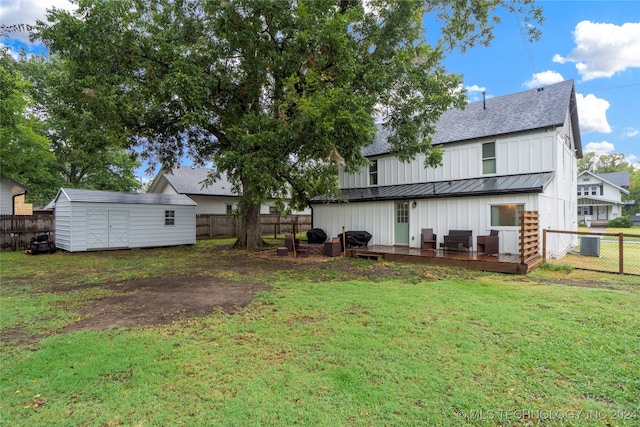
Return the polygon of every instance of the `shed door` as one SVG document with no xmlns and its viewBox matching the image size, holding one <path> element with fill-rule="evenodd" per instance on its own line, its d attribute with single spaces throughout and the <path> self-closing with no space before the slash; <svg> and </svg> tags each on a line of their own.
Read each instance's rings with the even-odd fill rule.
<svg viewBox="0 0 640 427">
<path fill-rule="evenodd" d="M 128 247 L 128 211 L 122 210 L 87 210 L 87 249 L 100 249 L 111 248 Z"/>
<path fill-rule="evenodd" d="M 394 235 L 395 233 L 394 243 L 397 245 L 409 245 L 409 201 L 400 201 L 395 203 L 395 226 Z"/>
</svg>

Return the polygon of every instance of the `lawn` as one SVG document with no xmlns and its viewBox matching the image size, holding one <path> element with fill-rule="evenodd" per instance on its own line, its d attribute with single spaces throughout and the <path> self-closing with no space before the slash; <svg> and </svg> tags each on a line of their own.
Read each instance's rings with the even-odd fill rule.
<svg viewBox="0 0 640 427">
<path fill-rule="evenodd" d="M 638 278 L 557 268 L 538 269 L 527 276 L 513 276 L 415 264 L 389 263 L 338 258 L 322 262 L 290 262 L 259 259 L 229 248 L 230 240 L 210 240 L 188 247 L 94 253 L 31 256 L 8 252 L 0 253 L 1 354 L 0 411 L 2 425 L 80 425 L 93 426 L 228 425 L 232 426 L 303 425 L 386 426 L 390 425 L 481 426 L 509 425 L 633 426 L 640 425 L 640 285 Z M 152 306 L 143 299 L 132 314 L 127 301 L 142 294 L 158 299 L 158 293 L 174 292 L 166 304 L 175 304 L 175 300 L 189 285 L 215 293 L 258 288 L 248 305 L 209 307 L 208 313 L 193 315 L 186 309 L 172 309 L 167 322 L 98 330 L 79 327 L 111 310 L 138 320 Z"/>
</svg>

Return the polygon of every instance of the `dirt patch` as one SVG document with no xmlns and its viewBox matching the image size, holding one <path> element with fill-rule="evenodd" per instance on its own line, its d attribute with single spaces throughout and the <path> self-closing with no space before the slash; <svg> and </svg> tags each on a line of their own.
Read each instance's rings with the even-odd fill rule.
<svg viewBox="0 0 640 427">
<path fill-rule="evenodd" d="M 81 330 L 103 330 L 109 328 L 167 324 L 180 319 L 202 316 L 210 313 L 219 307 L 230 313 L 249 304 L 256 292 L 269 290 L 268 286 L 246 282 L 227 281 L 198 276 L 169 276 L 129 281 L 119 284 L 83 285 L 83 287 L 99 286 L 103 289 L 113 290 L 119 294 L 93 300 L 78 311 L 79 316 L 85 319 L 65 328 L 63 332 L 71 332 Z M 77 286 L 66 290 L 78 289 Z M 57 288 L 58 292 L 65 292 Z"/>
</svg>

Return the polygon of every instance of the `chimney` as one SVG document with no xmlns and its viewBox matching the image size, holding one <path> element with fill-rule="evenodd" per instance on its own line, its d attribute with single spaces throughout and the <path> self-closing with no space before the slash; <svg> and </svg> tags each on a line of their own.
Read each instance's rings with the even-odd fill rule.
<svg viewBox="0 0 640 427">
<path fill-rule="evenodd" d="M 486 110 L 486 91 L 482 91 L 483 101 L 483 110 Z"/>
</svg>

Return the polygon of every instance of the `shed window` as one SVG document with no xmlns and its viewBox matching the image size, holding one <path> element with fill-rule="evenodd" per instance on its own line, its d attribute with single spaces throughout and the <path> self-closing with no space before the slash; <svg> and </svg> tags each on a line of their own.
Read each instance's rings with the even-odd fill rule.
<svg viewBox="0 0 640 427">
<path fill-rule="evenodd" d="M 378 161 L 376 160 L 372 160 L 372 163 L 369 168 L 369 184 L 372 185 L 377 185 L 378 183 Z"/>
<path fill-rule="evenodd" d="M 524 205 L 509 204 L 507 205 L 495 205 L 491 206 L 491 226 L 520 226 L 520 214 L 524 209 Z"/>
<path fill-rule="evenodd" d="M 482 160 L 483 174 L 492 174 L 496 173 L 496 162 L 495 145 L 495 141 L 490 143 L 486 143 L 482 144 Z"/>
<path fill-rule="evenodd" d="M 233 205 L 229 204 L 227 204 L 226 207 L 226 213 L 227 215 L 231 215 L 233 212 Z"/>
<path fill-rule="evenodd" d="M 171 226 L 175 225 L 175 211 L 173 210 L 165 210 L 165 225 L 167 226 Z"/>
</svg>

